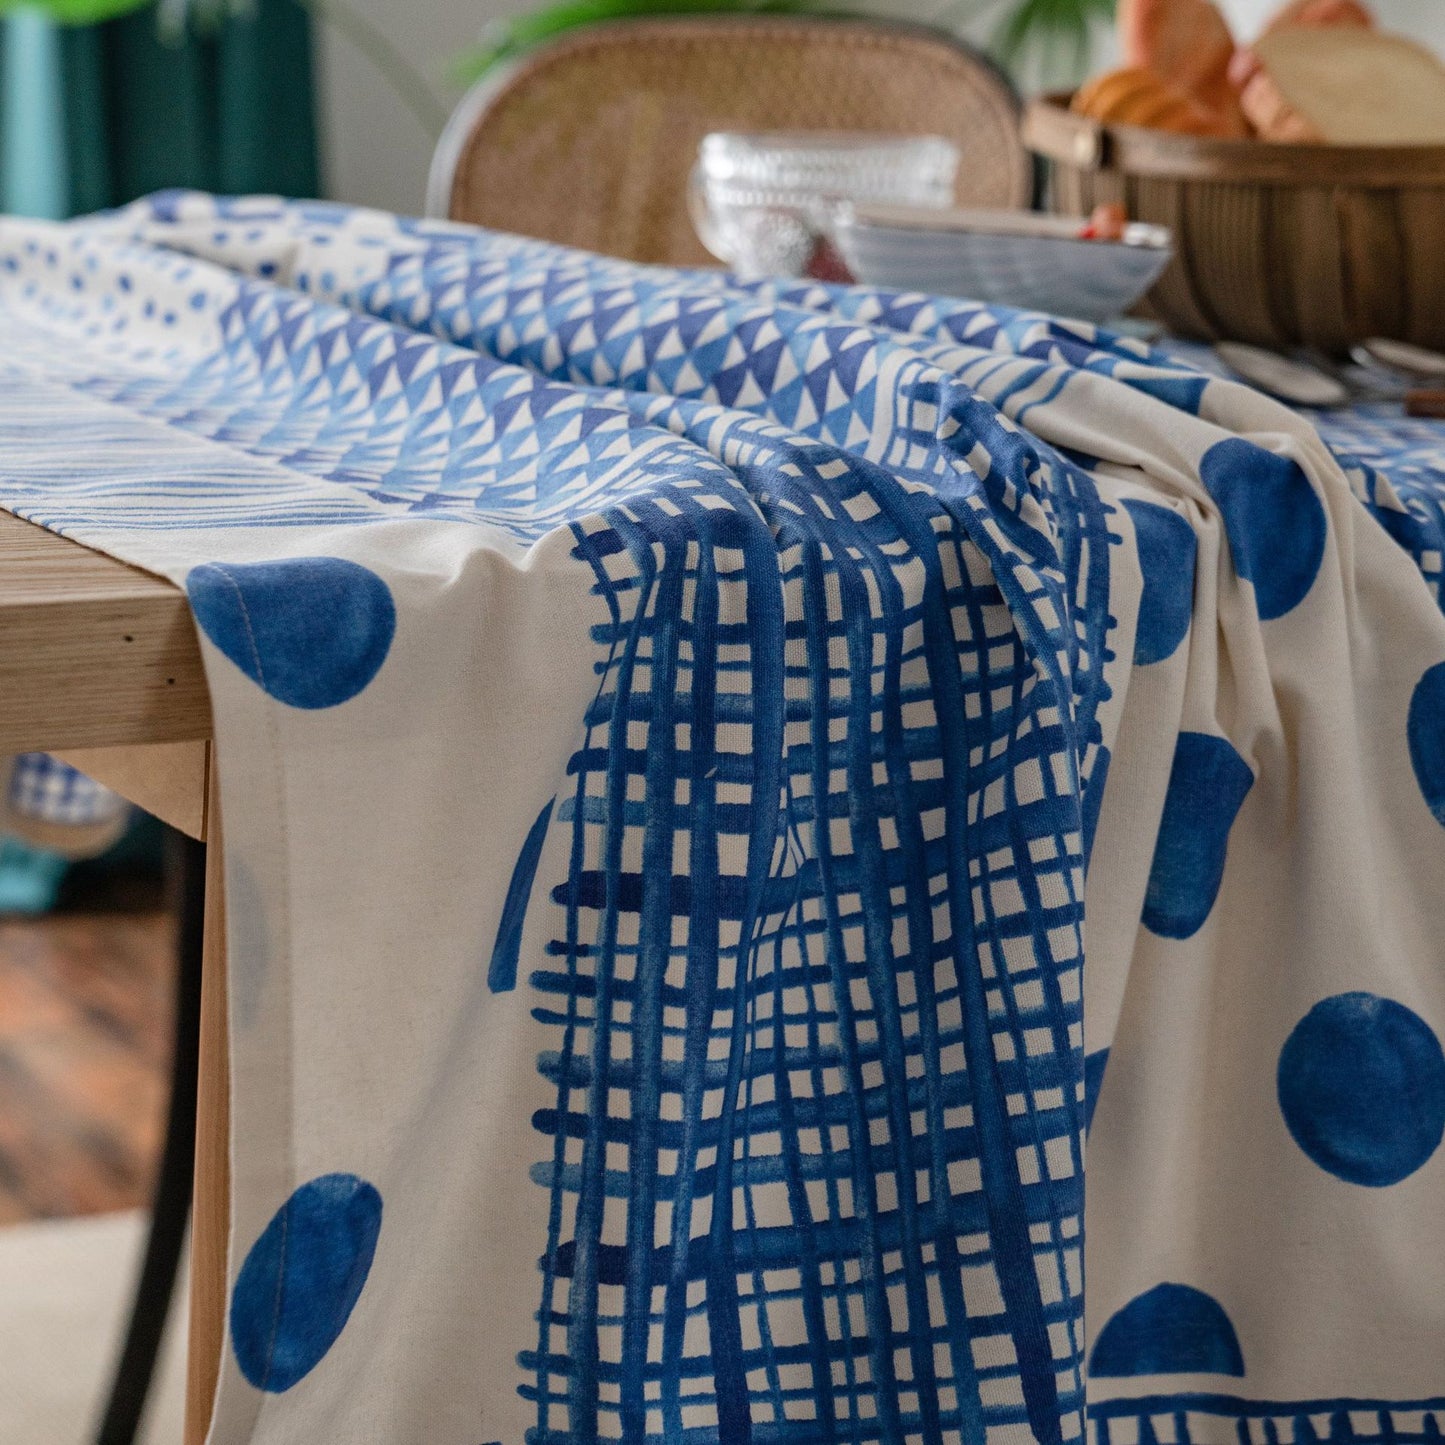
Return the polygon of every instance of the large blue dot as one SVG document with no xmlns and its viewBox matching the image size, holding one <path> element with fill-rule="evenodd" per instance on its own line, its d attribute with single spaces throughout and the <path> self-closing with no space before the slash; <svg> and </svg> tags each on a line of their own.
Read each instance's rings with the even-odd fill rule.
<svg viewBox="0 0 1445 1445">
<path fill-rule="evenodd" d="M 1323 559 L 1327 530 L 1324 508 L 1303 469 L 1296 462 L 1240 438 L 1230 438 L 1211 445 L 1200 463 L 1200 478 L 1220 509 L 1237 573 L 1254 584 L 1258 614 L 1264 621 L 1280 617 L 1296 606 L 1310 590 Z"/>
<path fill-rule="evenodd" d="M 379 575 L 356 563 L 333 557 L 307 557 L 252 564 L 201 564 L 188 573 L 187 590 L 198 623 L 217 648 L 250 678 L 279 701 L 298 708 L 317 709 L 338 705 L 357 695 L 372 681 L 387 656 L 395 630 L 396 614 L 391 592 Z"/>
<path fill-rule="evenodd" d="M 1209 1294 L 1185 1284 L 1163 1283 L 1134 1298 L 1108 1320 L 1093 1348 L 1090 1365 L 1093 1374 L 1103 1379 L 1146 1375 L 1203 1373 L 1239 1377 L 1246 1371 L 1236 1332 L 1223 1307 Z"/>
<path fill-rule="evenodd" d="M 1425 802 L 1438 822 L 1445 826 L 1445 661 L 1427 669 L 1415 688 L 1408 711 L 1407 736 L 1409 751 L 1416 778 Z"/>
<path fill-rule="evenodd" d="M 1445 1055 L 1434 1032 L 1418 1014 L 1397 1002 L 1365 992 L 1350 992 L 1321 1000 L 1298 1023 L 1281 1050 L 1277 1082 L 1280 1107 L 1288 1130 L 1304 1153 L 1321 1168 L 1347 1182 L 1370 1187 L 1392 1186 L 1416 1171 L 1433 1155 L 1445 1133 Z"/>
<path fill-rule="evenodd" d="M 1145 501 L 1125 500 L 1124 505 L 1134 524 L 1143 583 L 1135 641 L 1134 662 L 1143 666 L 1167 659 L 1173 654 L 1188 631 L 1192 615 L 1197 541 L 1193 527 L 1175 511 Z"/>
<path fill-rule="evenodd" d="M 1254 782 L 1253 771 L 1228 741 L 1208 734 L 1185 732 L 1178 739 L 1145 897 L 1143 923 L 1154 933 L 1167 938 L 1186 939 L 1198 931 L 1211 912 L 1224 875 L 1229 834 L 1238 812 Z"/>
<path fill-rule="evenodd" d="M 245 1259 L 232 1292 L 230 1319 L 232 1346 L 241 1372 L 254 1387 L 272 1393 L 285 1392 L 315 1368 L 341 1334 L 361 1294 L 371 1266 L 381 1225 L 382 1199 L 373 1185 L 349 1173 L 323 1175 L 297 1188 L 264 1229 Z"/>
</svg>

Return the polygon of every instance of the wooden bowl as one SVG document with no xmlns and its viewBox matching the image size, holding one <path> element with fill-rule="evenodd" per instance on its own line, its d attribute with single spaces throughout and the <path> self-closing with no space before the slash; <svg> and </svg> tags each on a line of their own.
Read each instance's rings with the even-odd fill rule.
<svg viewBox="0 0 1445 1445">
<path fill-rule="evenodd" d="M 1175 258 L 1139 308 L 1181 335 L 1210 340 L 1240 340 L 1270 347 L 1310 346 L 1338 355 L 1368 336 L 1390 337 L 1445 350 L 1445 145 L 1339 146 L 1199 138 L 1125 125 L 1104 125 L 1068 111 L 1068 95 L 1052 95 L 1030 102 L 1023 123 L 1024 144 L 1048 162 L 1047 204 L 1058 213 L 1086 216 L 1097 203 L 1123 203 L 1132 219 L 1166 225 L 1175 232 Z"/>
</svg>

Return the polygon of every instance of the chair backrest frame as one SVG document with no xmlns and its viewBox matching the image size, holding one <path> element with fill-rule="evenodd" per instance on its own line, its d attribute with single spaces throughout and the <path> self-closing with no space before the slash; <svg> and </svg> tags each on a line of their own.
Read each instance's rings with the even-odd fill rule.
<svg viewBox="0 0 1445 1445">
<path fill-rule="evenodd" d="M 428 183 L 427 214 L 525 233 L 645 261 L 700 265 L 710 260 L 686 222 L 685 178 L 703 132 L 721 129 L 877 129 L 885 133 L 943 133 L 965 151 L 956 198 L 968 205 L 1026 206 L 1033 196 L 1034 165 L 1019 136 L 1020 102 L 1010 82 L 992 62 L 945 31 L 873 19 L 727 13 L 622 19 L 581 27 L 530 51 L 481 79 L 457 105 L 434 155 Z M 577 201 L 570 214 L 547 210 L 544 172 L 569 141 L 548 148 L 547 126 L 570 125 Z M 774 71 L 799 74 L 797 93 L 733 85 L 718 99 L 715 66 L 746 70 L 748 48 Z M 616 122 L 631 105 L 643 144 L 619 144 Z M 828 84 L 830 70 L 837 78 L 857 74 L 858 85 Z M 588 104 L 597 99 L 596 125 L 588 127 Z M 688 86 L 689 65 L 704 84 Z"/>
</svg>

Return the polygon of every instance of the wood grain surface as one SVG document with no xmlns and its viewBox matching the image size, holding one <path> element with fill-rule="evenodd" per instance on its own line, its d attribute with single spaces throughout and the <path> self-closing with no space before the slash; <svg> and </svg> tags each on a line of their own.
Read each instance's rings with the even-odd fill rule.
<svg viewBox="0 0 1445 1445">
<path fill-rule="evenodd" d="M 116 792 L 140 808 L 197 840 L 205 841 L 208 803 L 208 780 L 211 744 L 203 741 L 60 750 L 55 756 Z"/>
<path fill-rule="evenodd" d="M 169 914 L 152 909 L 145 912 L 0 918 L 0 1224 L 145 1207 L 149 1202 L 167 1101 L 175 981 L 174 928 Z"/>
<path fill-rule="evenodd" d="M 1177 254 L 1141 308 L 1177 334 L 1209 340 L 1231 339 L 1279 349 L 1304 344 L 1343 356 L 1351 344 L 1377 335 L 1445 350 L 1445 269 L 1438 259 L 1445 248 L 1445 145 L 1350 146 L 1204 138 L 1124 125 L 1107 125 L 1069 112 L 1066 94 L 1032 100 L 1022 125 L 1025 142 L 1049 163 L 1049 204 L 1055 212 L 1085 216 L 1099 203 L 1122 203 L 1131 218 L 1171 227 Z"/>
<path fill-rule="evenodd" d="M 169 582 L 127 565 L 0 511 L 0 753 L 204 739 L 211 734 L 211 714 L 194 624 L 184 595 Z"/>
<path fill-rule="evenodd" d="M 190 1323 L 184 1445 L 204 1445 L 210 1424 L 223 1347 L 228 1279 L 228 1240 L 230 1223 L 228 1018 L 225 925 L 224 868 L 217 770 L 211 767 L 208 782 L 209 795 L 205 909 L 194 1208 L 192 1221 Z"/>
</svg>

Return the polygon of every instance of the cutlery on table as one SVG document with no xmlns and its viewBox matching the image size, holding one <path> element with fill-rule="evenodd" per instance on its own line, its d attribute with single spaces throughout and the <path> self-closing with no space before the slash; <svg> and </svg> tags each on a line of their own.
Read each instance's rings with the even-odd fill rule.
<svg viewBox="0 0 1445 1445">
<path fill-rule="evenodd" d="M 1369 338 L 1352 349 L 1351 356 L 1358 364 L 1379 366 L 1419 381 L 1445 383 L 1445 355 L 1422 347 L 1385 338 Z"/>
<path fill-rule="evenodd" d="M 1357 365 L 1368 365 L 1400 378 L 1406 387 L 1402 400 L 1407 416 L 1445 419 L 1445 355 L 1419 346 L 1386 338 L 1370 338 L 1353 349 L 1351 354 Z"/>
<path fill-rule="evenodd" d="M 1215 353 L 1239 377 L 1264 392 L 1296 406 L 1327 408 L 1346 406 L 1355 401 L 1402 403 L 1407 415 L 1422 417 L 1445 417 L 1445 356 L 1405 343 L 1373 338 L 1351 349 L 1353 366 L 1341 365 L 1319 351 L 1303 350 L 1287 355 L 1244 343 L 1218 342 Z"/>
<path fill-rule="evenodd" d="M 1244 343 L 1220 342 L 1215 347 L 1215 353 L 1235 374 L 1258 389 L 1294 405 L 1317 407 L 1336 407 L 1348 405 L 1352 398 L 1350 390 L 1340 379 L 1310 362 Z"/>
</svg>

